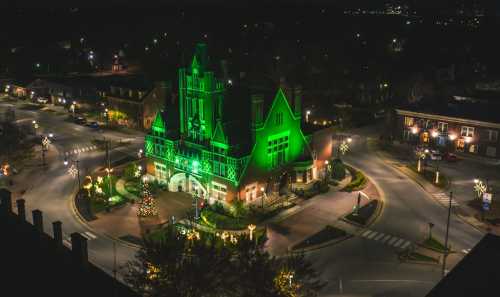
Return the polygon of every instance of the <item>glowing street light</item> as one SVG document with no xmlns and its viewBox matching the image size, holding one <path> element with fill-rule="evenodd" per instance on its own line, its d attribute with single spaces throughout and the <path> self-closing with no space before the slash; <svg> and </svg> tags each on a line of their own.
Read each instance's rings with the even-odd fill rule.
<svg viewBox="0 0 500 297">
<path fill-rule="evenodd" d="M 439 136 L 439 134 L 435 129 L 434 131 L 432 131 L 431 135 L 434 139 L 435 138 Z"/>
<path fill-rule="evenodd" d="M 418 127 L 412 127 L 411 130 L 412 135 L 413 134 L 417 134 L 419 130 Z"/>
<path fill-rule="evenodd" d="M 450 140 L 453 141 L 457 138 L 456 134 L 450 134 L 449 137 Z"/>
<path fill-rule="evenodd" d="M 253 237 L 253 233 L 256 228 L 256 225 L 252 224 L 248 225 L 247 228 L 248 228 L 250 232 L 249 235 L 250 241 L 252 241 Z"/>
<path fill-rule="evenodd" d="M 306 112 L 306 123 L 310 122 L 309 121 L 309 117 L 311 113 L 310 109 L 309 111 L 308 109 Z"/>
<path fill-rule="evenodd" d="M 260 189 L 262 193 L 261 198 L 261 207 L 264 208 L 264 199 L 266 195 L 265 189 L 266 188 L 262 187 Z"/>
</svg>

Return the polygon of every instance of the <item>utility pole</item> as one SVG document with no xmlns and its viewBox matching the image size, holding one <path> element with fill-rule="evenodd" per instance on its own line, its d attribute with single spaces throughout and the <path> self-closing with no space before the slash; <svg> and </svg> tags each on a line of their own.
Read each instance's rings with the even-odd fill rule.
<svg viewBox="0 0 500 297">
<path fill-rule="evenodd" d="M 446 265 L 446 260 L 449 253 L 448 244 L 449 230 L 450 220 L 452 201 L 453 194 L 454 193 L 450 192 L 449 203 L 448 210 L 447 223 L 446 227 L 445 244 L 445 252 L 443 258 L 442 273 L 442 277 L 446 276 L 445 275 Z"/>
</svg>

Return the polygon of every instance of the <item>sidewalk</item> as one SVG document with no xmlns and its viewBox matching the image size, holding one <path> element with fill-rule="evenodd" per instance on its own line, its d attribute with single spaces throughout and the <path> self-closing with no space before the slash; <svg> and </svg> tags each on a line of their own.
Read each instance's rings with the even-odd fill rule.
<svg viewBox="0 0 500 297">
<path fill-rule="evenodd" d="M 320 194 L 298 205 L 297 209 L 273 218 L 266 222 L 268 229 L 267 235 L 268 239 L 265 245 L 266 250 L 271 254 L 277 256 L 285 254 L 295 245 L 320 231 L 328 225 L 336 227 L 345 231 L 349 234 L 357 234 L 365 227 L 358 227 L 341 220 L 344 216 L 352 211 L 357 202 L 358 191 L 350 192 L 340 192 L 331 190 L 324 194 Z M 374 184 L 369 182 L 363 192 L 369 196 L 371 200 L 381 198 Z M 370 201 L 367 199 L 361 199 L 361 207 Z"/>
<path fill-rule="evenodd" d="M 448 207 L 442 203 L 439 203 L 438 197 L 443 196 L 443 193 L 449 195 L 446 191 L 435 186 L 424 178 L 407 167 L 403 161 L 395 159 L 394 157 L 387 152 L 377 150 L 376 152 L 381 159 L 414 181 L 419 185 L 441 206 Z M 466 201 L 466 198 L 458 197 L 453 197 L 452 204 L 452 212 L 463 221 L 483 232 L 491 232 L 495 234 L 500 234 L 500 226 L 493 226 L 479 221 L 476 217 L 479 213 L 479 212 L 466 205 L 460 204 L 461 205 L 456 204 L 453 200 Z"/>
</svg>

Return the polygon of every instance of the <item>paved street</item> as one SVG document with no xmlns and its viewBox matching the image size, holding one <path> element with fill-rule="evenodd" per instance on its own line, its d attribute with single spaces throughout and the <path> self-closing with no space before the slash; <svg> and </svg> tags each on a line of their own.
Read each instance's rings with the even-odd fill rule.
<svg viewBox="0 0 500 297">
<path fill-rule="evenodd" d="M 308 257 L 312 260 L 323 277 L 330 282 L 325 289 L 322 296 L 333 296 L 355 294 L 366 296 L 424 296 L 440 278 L 440 267 L 400 263 L 396 254 L 407 241 L 417 242 L 423 239 L 428 231 L 428 222 L 434 222 L 433 235 L 440 240 L 444 238 L 447 212 L 417 184 L 370 152 L 366 144 L 366 136 L 374 136 L 370 131 L 359 131 L 354 133 L 352 149 L 343 159 L 347 162 L 361 169 L 376 182 L 385 194 L 385 207 L 381 216 L 369 229 L 383 235 L 362 234 L 333 246 L 310 253 Z M 459 251 L 473 247 L 482 236 L 480 232 L 453 216 L 450 225 L 450 243 L 453 249 Z M 458 257 L 450 255 L 448 263 L 452 264 Z M 400 239 L 391 241 L 386 235 Z"/>
<path fill-rule="evenodd" d="M 407 177 L 386 163 L 369 150 L 366 144 L 366 137 L 372 134 L 361 131 L 355 133 L 351 151 L 343 159 L 350 164 L 364 171 L 385 193 L 385 207 L 379 219 L 371 226 L 357 236 L 337 244 L 308 254 L 323 278 L 330 282 L 321 296 L 351 296 L 355 294 L 369 296 L 423 296 L 440 279 L 440 267 L 400 263 L 396 254 L 410 244 L 422 240 L 428 231 L 428 222 L 434 223 L 433 235 L 437 238 L 444 239 L 446 216 L 446 210 L 418 185 Z M 70 157 L 80 159 L 82 176 L 104 164 L 104 153 L 92 147 L 91 139 L 96 136 L 114 140 L 127 139 L 133 144 L 113 150 L 111 154 L 112 160 L 117 160 L 128 154 L 133 156 L 143 144 L 143 134 L 127 135 L 115 132 L 100 133 L 92 131 L 88 128 L 64 121 L 64 116 L 46 112 L 20 111 L 16 113 L 18 119 L 28 121 L 35 119 L 40 123 L 41 131 L 54 133 L 58 138 L 51 146 L 47 159 L 48 166 L 44 169 L 39 168 L 23 173 L 16 177 L 14 188 L 19 198 L 19 191 L 23 189 L 28 190 L 23 196 L 27 201 L 28 211 L 37 208 L 44 212 L 45 229 L 50 233 L 52 220 L 62 220 L 66 240 L 71 232 L 80 232 L 89 239 L 89 256 L 91 260 L 106 271 L 111 272 L 113 268 L 113 246 L 116 242 L 117 265 L 122 265 L 134 255 L 135 248 L 125 245 L 89 228 L 76 217 L 72 210 L 70 200 L 76 189 L 76 181 L 67 174 L 67 168 L 62 163 L 67 151 Z M 450 242 L 454 250 L 460 251 L 472 248 L 483 234 L 455 217 L 451 217 Z M 316 210 L 335 206 L 317 204 L 310 209 Z M 460 257 L 452 256 L 448 262 L 452 265 Z"/>
<path fill-rule="evenodd" d="M 27 212 L 36 209 L 42 210 L 44 214 L 44 226 L 47 233 L 52 234 L 52 221 L 59 220 L 63 223 L 63 230 L 65 238 L 65 244 L 70 244 L 69 235 L 74 232 L 79 232 L 88 238 L 89 256 L 90 260 L 108 272 L 112 272 L 114 264 L 113 244 L 116 244 L 116 255 L 118 267 L 133 257 L 136 249 L 113 240 L 89 228 L 78 219 L 73 210 L 71 200 L 77 189 L 77 181 L 67 174 L 68 168 L 64 166 L 63 161 L 69 151 L 69 159 L 79 159 L 82 179 L 85 175 L 104 165 L 105 153 L 94 148 L 91 142 L 93 138 L 104 138 L 119 141 L 120 139 L 130 141 L 130 145 L 117 148 L 111 151 L 110 157 L 112 161 L 120 159 L 127 155 L 136 156 L 137 151 L 143 147 L 143 133 L 136 133 L 131 135 L 108 131 L 103 133 L 94 131 L 87 127 L 64 121 L 67 115 L 56 115 L 50 112 L 38 111 L 31 111 L 16 109 L 16 118 L 19 122 L 36 120 L 39 124 L 38 134 L 47 133 L 54 133 L 56 140 L 51 144 L 46 158 L 48 166 L 44 168 L 36 166 L 42 162 L 34 159 L 34 168 L 29 168 L 14 177 L 14 200 L 22 196 L 26 201 Z M 4 108 L 12 103 L 0 103 L 0 109 Z M 19 194 L 21 190 L 27 190 L 23 195 Z"/>
</svg>

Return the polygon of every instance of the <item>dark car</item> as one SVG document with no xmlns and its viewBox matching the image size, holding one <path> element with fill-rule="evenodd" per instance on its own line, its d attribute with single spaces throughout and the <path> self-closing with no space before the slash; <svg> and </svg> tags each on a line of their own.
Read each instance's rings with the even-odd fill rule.
<svg viewBox="0 0 500 297">
<path fill-rule="evenodd" d="M 99 129 L 100 127 L 98 123 L 94 121 L 95 122 L 91 122 L 88 124 L 88 128 L 89 127 L 93 129 Z"/>
<path fill-rule="evenodd" d="M 74 121 L 76 124 L 85 125 L 87 121 L 86 118 L 82 117 L 78 116 L 80 117 L 76 117 Z"/>
<path fill-rule="evenodd" d="M 457 155 L 447 152 L 443 155 L 443 159 L 449 162 L 455 162 L 459 160 L 459 157 L 458 159 Z"/>
</svg>

